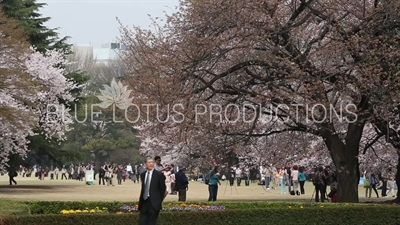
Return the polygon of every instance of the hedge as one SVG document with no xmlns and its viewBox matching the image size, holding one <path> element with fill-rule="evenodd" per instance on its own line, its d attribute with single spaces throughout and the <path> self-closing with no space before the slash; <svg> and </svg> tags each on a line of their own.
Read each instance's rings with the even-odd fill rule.
<svg viewBox="0 0 400 225">
<path fill-rule="evenodd" d="M 160 214 L 159 221 L 159 225 L 185 225 L 189 224 L 194 225 L 264 225 L 269 224 L 280 225 L 297 224 L 318 225 L 322 224 L 327 225 L 331 225 L 378 224 L 393 225 L 400 224 L 400 216 L 398 207 L 386 206 L 373 206 L 369 207 L 365 206 L 335 207 L 325 207 L 322 205 L 319 207 L 313 207 L 303 208 L 299 207 L 283 208 L 243 209 L 236 209 L 221 211 L 195 212 L 166 212 Z M 110 225 L 114 224 L 123 225 L 128 225 L 137 224 L 139 213 L 131 214 L 89 214 L 67 215 L 41 215 L 19 216 L 8 216 L 0 218 L 0 225 L 71 225 Z"/>
<path fill-rule="evenodd" d="M 61 210 L 80 210 L 88 208 L 92 209 L 97 207 L 101 209 L 106 207 L 109 211 L 114 212 L 119 211 L 121 206 L 125 206 L 127 205 L 131 206 L 137 204 L 137 202 L 95 202 L 83 201 L 79 202 L 69 201 L 33 201 L 31 202 L 23 202 L 23 204 L 27 205 L 29 209 L 31 214 L 60 214 Z M 200 203 L 192 202 L 187 203 L 188 204 L 195 203 L 193 204 L 212 205 L 224 205 L 226 209 L 245 209 L 268 208 L 277 208 L 300 207 L 320 207 L 321 205 L 316 203 L 286 202 L 204 202 Z M 327 207 L 349 207 L 353 206 L 362 207 L 367 207 L 372 205 L 370 204 L 350 204 L 346 203 L 342 204 L 333 204 L 325 203 L 324 206 Z M 173 204 L 180 204 L 177 202 L 166 202 L 165 205 L 172 203 Z"/>
</svg>

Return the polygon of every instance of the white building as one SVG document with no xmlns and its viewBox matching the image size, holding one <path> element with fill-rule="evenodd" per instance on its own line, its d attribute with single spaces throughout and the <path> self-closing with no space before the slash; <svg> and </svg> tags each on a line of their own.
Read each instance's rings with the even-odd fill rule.
<svg viewBox="0 0 400 225">
<path fill-rule="evenodd" d="M 114 60 L 118 59 L 120 51 L 125 50 L 125 46 L 119 43 L 106 43 L 101 46 L 101 48 L 93 48 L 93 46 L 78 45 L 74 45 L 72 48 L 74 53 L 78 55 L 79 57 L 84 58 L 89 57 L 93 60 L 94 60 L 98 63 L 107 63 Z"/>
<path fill-rule="evenodd" d="M 84 59 L 85 58 L 89 58 L 93 59 L 93 47 L 88 45 L 73 45 L 72 48 L 72 52 L 80 58 Z"/>
</svg>

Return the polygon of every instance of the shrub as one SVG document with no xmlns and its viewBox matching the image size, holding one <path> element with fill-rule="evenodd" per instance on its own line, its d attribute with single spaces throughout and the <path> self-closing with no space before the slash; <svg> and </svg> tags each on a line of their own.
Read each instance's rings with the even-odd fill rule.
<svg viewBox="0 0 400 225">
<path fill-rule="evenodd" d="M 160 214 L 159 224 L 168 225 L 220 225 L 224 224 L 241 225 L 251 225 L 280 224 L 284 225 L 291 224 L 299 224 L 316 225 L 320 224 L 329 225 L 335 225 L 339 224 L 343 225 L 364 224 L 382 224 L 391 225 L 400 224 L 400 217 L 398 213 L 398 207 L 388 206 L 360 206 L 338 207 L 327 207 L 321 205 L 318 207 L 298 207 L 253 209 L 238 209 L 221 211 L 187 212 L 164 212 Z M 112 224 L 127 225 L 137 224 L 139 213 L 131 214 L 107 214 L 88 214 L 66 215 L 43 215 L 21 216 L 9 216 L 5 217 L 0 220 L 0 225 L 65 225 L 69 224 L 80 225 L 108 225 Z"/>
</svg>

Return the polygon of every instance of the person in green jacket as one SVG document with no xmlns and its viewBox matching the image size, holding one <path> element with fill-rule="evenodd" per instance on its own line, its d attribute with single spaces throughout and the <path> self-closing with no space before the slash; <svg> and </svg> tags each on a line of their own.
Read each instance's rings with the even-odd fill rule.
<svg viewBox="0 0 400 225">
<path fill-rule="evenodd" d="M 215 166 L 211 171 L 210 169 L 208 176 L 209 174 L 209 181 L 208 185 L 209 187 L 209 197 L 208 201 L 215 201 L 217 200 L 218 186 L 218 185 L 222 185 L 221 184 L 219 180 L 219 175 L 220 175 L 218 170 L 218 166 Z"/>
</svg>

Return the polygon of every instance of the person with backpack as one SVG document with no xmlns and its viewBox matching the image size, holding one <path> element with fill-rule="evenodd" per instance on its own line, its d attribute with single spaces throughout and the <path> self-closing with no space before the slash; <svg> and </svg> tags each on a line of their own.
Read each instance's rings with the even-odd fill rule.
<svg viewBox="0 0 400 225">
<path fill-rule="evenodd" d="M 215 201 L 217 200 L 218 186 L 218 185 L 222 185 L 221 184 L 219 180 L 218 166 L 216 166 L 211 170 L 210 170 L 208 174 L 209 179 L 208 183 L 209 189 L 209 197 L 208 201 Z"/>
<path fill-rule="evenodd" d="M 379 197 L 378 192 L 376 188 L 376 187 L 379 182 L 374 173 L 371 173 L 369 180 L 371 188 L 372 189 L 373 189 L 377 196 L 378 199 Z M 371 190 L 369 193 L 369 198 L 371 198 Z"/>
<path fill-rule="evenodd" d="M 313 184 L 315 187 L 315 202 L 320 202 L 320 198 L 319 195 L 321 195 L 321 202 L 324 202 L 326 193 L 325 192 L 326 189 L 325 184 L 325 174 L 324 170 L 322 166 L 319 166 L 313 180 Z"/>
</svg>

